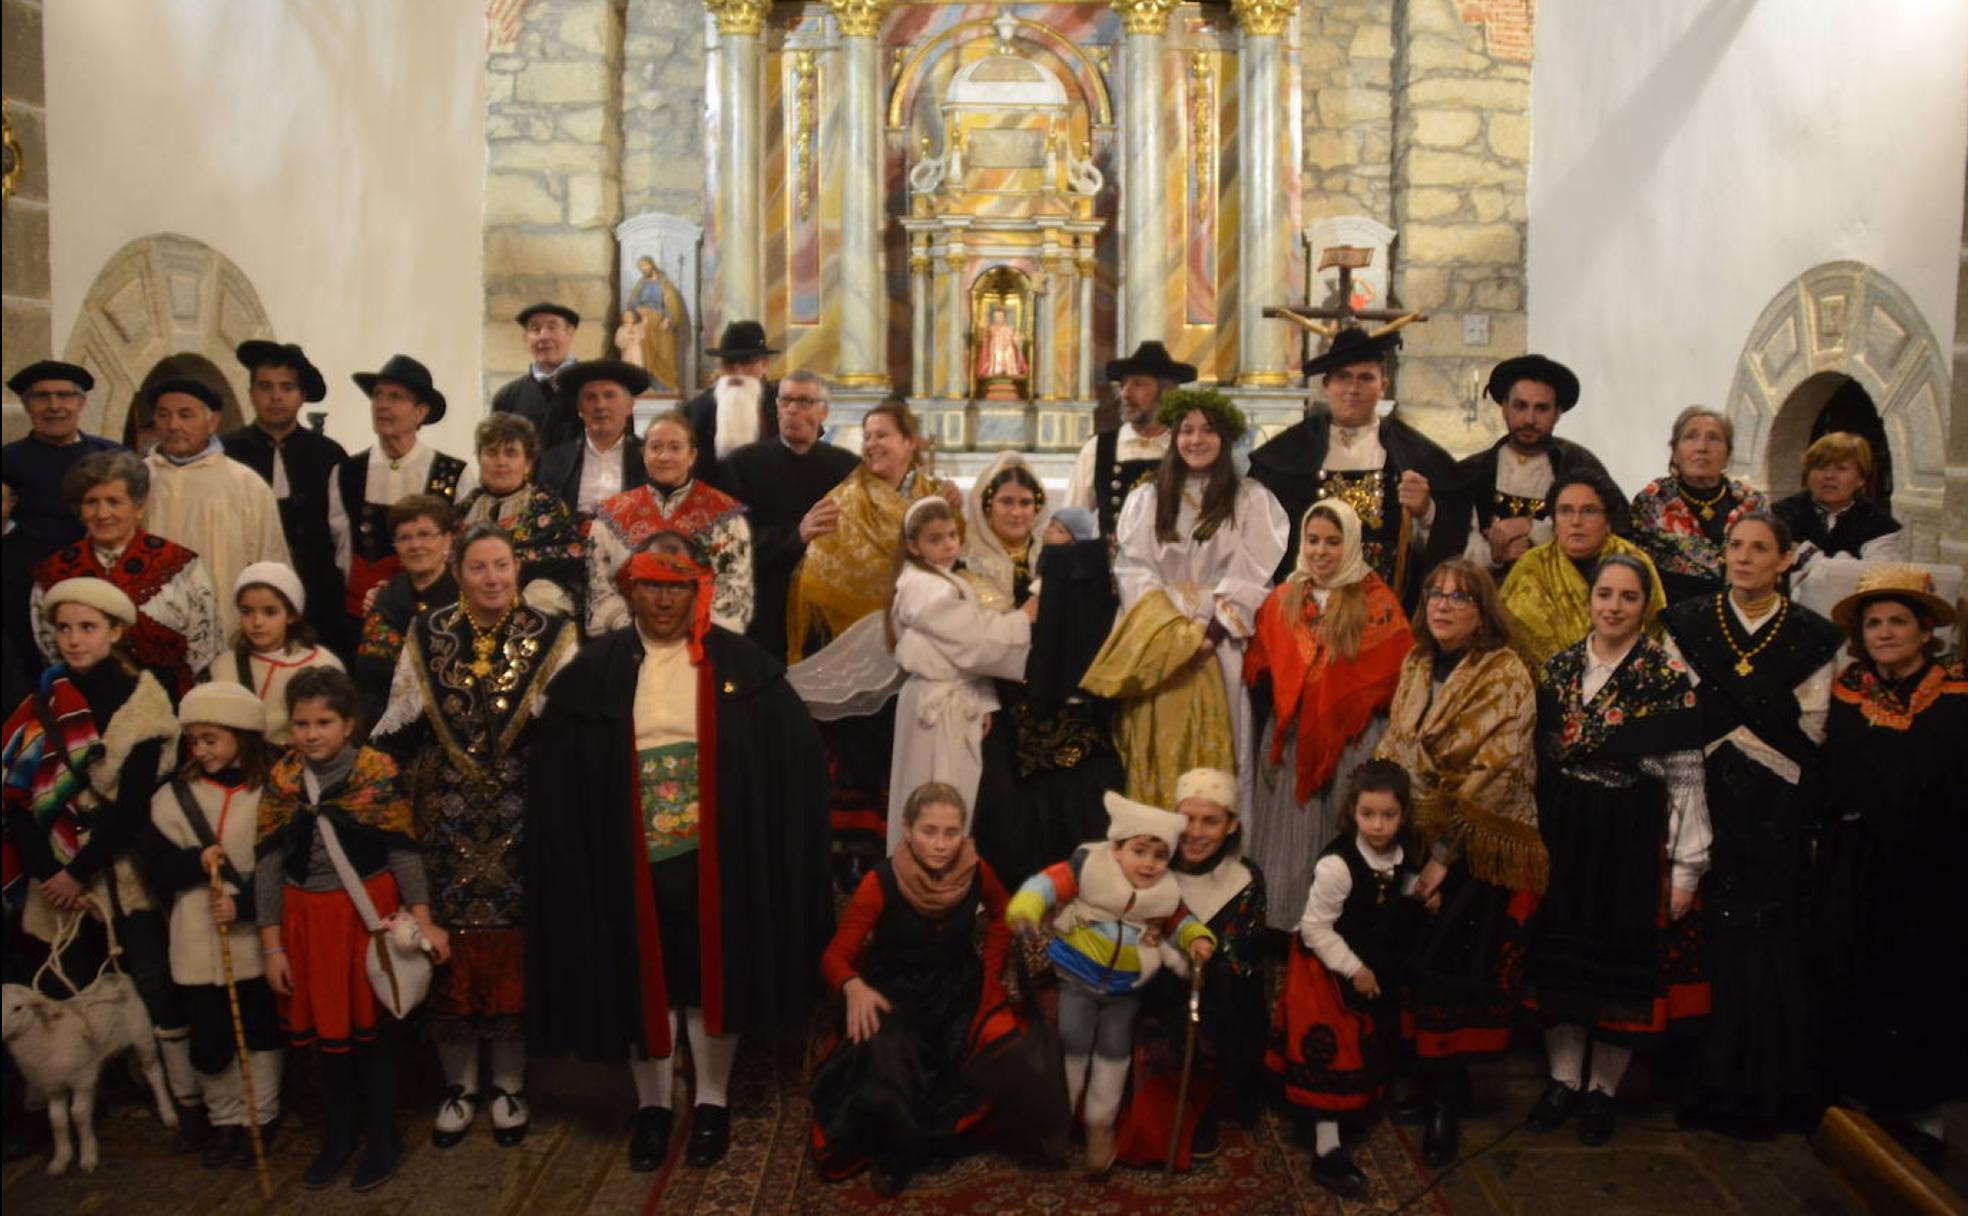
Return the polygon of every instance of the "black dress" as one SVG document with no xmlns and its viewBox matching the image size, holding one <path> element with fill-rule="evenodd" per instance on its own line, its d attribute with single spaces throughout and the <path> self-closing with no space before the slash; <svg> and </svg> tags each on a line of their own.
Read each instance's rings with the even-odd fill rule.
<svg viewBox="0 0 1968 1216">
<path fill-rule="evenodd" d="M 1752 636 L 1747 635 L 1723 592 L 1678 604 L 1665 617 L 1673 639 L 1699 680 L 1708 805 L 1714 836 L 1711 871 L 1703 885 L 1714 1010 L 1695 1075 L 1700 1113 L 1728 1121 L 1767 1122 L 1801 1110 L 1818 1096 L 1818 1028 L 1806 974 L 1805 953 L 1810 935 L 1804 891 L 1810 837 L 1818 817 L 1818 747 L 1802 728 L 1797 689 L 1834 658 L 1843 635 L 1817 613 L 1788 602 Z M 1727 739 L 1743 727 L 1796 768 L 1793 782 Z"/>
<path fill-rule="evenodd" d="M 1968 674 L 1960 664 L 1930 663 L 1900 682 L 1884 680 L 1866 662 L 1849 663 L 1834 684 L 1823 754 L 1825 828 L 1819 859 L 1826 1079 L 1833 1097 L 1859 1099 L 1891 1112 L 1915 1111 L 1968 1095 L 1968 1051 L 1961 1032 L 1968 991 L 1960 961 L 1968 952 L 1968 904 L 1944 872 L 1968 851 L 1968 814 L 1963 811 L 1962 792 L 1968 789 Z"/>
<path fill-rule="evenodd" d="M 276 459 L 284 471 L 288 494 L 278 499 L 278 510 L 294 568 L 302 582 L 307 601 L 303 614 L 329 649 L 346 659 L 355 647 L 354 627 L 343 605 L 344 579 L 336 558 L 335 543 L 329 524 L 329 485 L 336 470 L 348 455 L 336 440 L 304 426 L 278 441 L 256 424 L 226 432 L 221 439 L 227 455 L 251 468 L 271 486 L 275 484 Z M 230 588 L 219 588 L 221 595 L 230 594 Z"/>
<path fill-rule="evenodd" d="M 855 470 L 859 458 L 846 449 L 822 441 L 800 454 L 775 437 L 739 448 L 721 462 L 729 493 L 745 505 L 751 530 L 754 571 L 754 614 L 745 634 L 781 661 L 787 657 L 786 607 L 794 571 L 805 554 L 806 545 L 799 535 L 800 520 L 830 491 Z"/>
</svg>

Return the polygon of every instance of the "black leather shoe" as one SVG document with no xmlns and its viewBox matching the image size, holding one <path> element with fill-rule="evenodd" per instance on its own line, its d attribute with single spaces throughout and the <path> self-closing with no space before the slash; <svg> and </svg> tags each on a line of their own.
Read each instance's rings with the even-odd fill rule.
<svg viewBox="0 0 1968 1216">
<path fill-rule="evenodd" d="M 1444 1098 L 1439 1098 L 1430 1106 L 1423 1136 L 1422 1153 L 1424 1163 L 1432 1169 L 1440 1169 L 1455 1161 L 1459 1148 L 1459 1111 L 1455 1103 Z"/>
<path fill-rule="evenodd" d="M 1344 1198 L 1353 1198 L 1365 1193 L 1369 1182 L 1342 1147 L 1315 1158 L 1311 1171 L 1312 1178 L 1318 1185 Z"/>
<path fill-rule="evenodd" d="M 1417 1088 L 1412 1094 L 1392 1105 L 1389 1111 L 1389 1118 L 1394 1122 L 1412 1125 L 1422 1125 L 1428 1121 L 1431 1107 L 1431 1098 L 1426 1088 Z"/>
<path fill-rule="evenodd" d="M 1608 1143 L 1613 1137 L 1615 1125 L 1614 1102 L 1613 1096 L 1596 1090 L 1585 1094 L 1579 1105 L 1578 1139 L 1583 1145 L 1595 1147 Z"/>
<path fill-rule="evenodd" d="M 1537 1103 L 1532 1109 L 1525 1122 L 1526 1129 L 1540 1133 L 1548 1133 L 1563 1125 L 1577 1110 L 1581 1101 L 1580 1092 L 1552 1079 Z"/>
<path fill-rule="evenodd" d="M 693 1167 L 707 1167 L 720 1161 L 727 1151 L 729 1136 L 729 1116 L 728 1107 L 700 1104 L 693 1109 L 690 1135 L 685 1158 L 686 1164 Z"/>
<path fill-rule="evenodd" d="M 895 1161 L 888 1162 L 876 1161 L 871 1170 L 871 1186 L 879 1196 L 891 1199 L 898 1197 L 906 1188 L 912 1176 L 912 1171 L 906 1163 Z"/>
<path fill-rule="evenodd" d="M 629 1148 L 631 1170 L 638 1172 L 653 1172 L 660 1169 L 666 1159 L 669 1142 L 673 1128 L 673 1110 L 662 1107 L 643 1107 L 636 1112 Z"/>
<path fill-rule="evenodd" d="M 400 1138 L 391 1136 L 388 1140 L 370 1142 L 366 1145 L 351 1180 L 351 1189 L 357 1192 L 366 1192 L 378 1188 L 392 1179 L 405 1155 L 405 1145 Z"/>
<path fill-rule="evenodd" d="M 179 1123 L 173 1142 L 173 1152 L 178 1155 L 190 1155 L 203 1149 L 214 1132 L 204 1105 L 187 1106 L 180 1104 L 177 1108 Z"/>
<path fill-rule="evenodd" d="M 240 1145 L 245 1140 L 244 1127 L 236 1125 L 216 1127 L 206 1141 L 201 1161 L 204 1168 L 215 1169 L 225 1166 L 238 1150 Z"/>
</svg>

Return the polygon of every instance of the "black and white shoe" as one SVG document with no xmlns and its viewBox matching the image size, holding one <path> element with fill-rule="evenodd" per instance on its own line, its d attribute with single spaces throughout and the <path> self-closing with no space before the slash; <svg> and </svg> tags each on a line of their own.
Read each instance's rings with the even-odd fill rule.
<svg viewBox="0 0 1968 1216">
<path fill-rule="evenodd" d="M 450 1148 L 460 1143 L 475 1122 L 478 1104 L 478 1095 L 457 1084 L 448 1088 L 440 1102 L 439 1110 L 433 1126 L 432 1143 L 436 1148 Z"/>
<path fill-rule="evenodd" d="M 520 1143 L 528 1134 L 530 1114 L 522 1093 L 510 1093 L 494 1085 L 491 1091 L 490 1110 L 495 1142 L 502 1147 L 511 1147 Z"/>
</svg>

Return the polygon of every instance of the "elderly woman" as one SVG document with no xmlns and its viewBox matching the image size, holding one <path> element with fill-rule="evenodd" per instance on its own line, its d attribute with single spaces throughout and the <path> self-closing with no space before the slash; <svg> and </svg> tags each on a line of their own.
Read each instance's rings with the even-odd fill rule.
<svg viewBox="0 0 1968 1216">
<path fill-rule="evenodd" d="M 663 531 L 687 536 L 699 557 L 716 573 L 710 613 L 716 624 L 742 633 L 753 614 L 753 571 L 751 534 L 742 503 L 692 476 L 697 457 L 697 437 L 689 421 L 678 411 L 658 413 L 645 431 L 643 451 L 650 482 L 601 503 L 589 536 L 587 629 L 589 636 L 598 636 L 628 624 L 631 613 L 617 586 L 616 573 L 649 537 Z"/>
<path fill-rule="evenodd" d="M 1551 656 L 1582 639 L 1590 629 L 1588 578 L 1602 558 L 1616 554 L 1632 555 L 1653 568 L 1642 549 L 1616 534 L 1625 528 L 1627 506 L 1608 477 L 1595 470 L 1580 470 L 1555 479 L 1549 493 L 1554 534 L 1552 540 L 1527 551 L 1511 568 L 1500 589 L 1501 601 L 1511 623 L 1511 643 L 1534 675 L 1540 677 Z M 1658 584 L 1651 593 L 1644 627 L 1657 641 L 1660 635 L 1659 615 L 1667 604 Z"/>
<path fill-rule="evenodd" d="M 1834 682 L 1823 751 L 1824 833 L 1819 855 L 1827 1081 L 1832 1094 L 1869 1110 L 1935 1168 L 1943 1151 L 1940 1104 L 1968 1096 L 1968 1057 L 1960 1048 L 1961 981 L 1955 960 L 1968 956 L 1968 904 L 1951 884 L 1937 879 L 1936 862 L 1968 853 L 1968 817 L 1960 813 L 1960 795 L 1968 783 L 1968 671 L 1941 658 L 1935 628 L 1957 623 L 1955 609 L 1934 593 L 1932 577 L 1917 566 L 1871 569 L 1832 614 L 1849 639 L 1850 659 Z"/>
<path fill-rule="evenodd" d="M 585 586 L 585 545 L 580 526 L 571 509 L 557 495 L 533 481 L 541 455 L 537 429 L 530 420 L 516 413 L 493 413 L 477 427 L 478 486 L 460 501 L 457 512 L 460 529 L 487 522 L 509 533 L 520 564 L 520 589 L 527 603 L 543 612 L 573 617 Z"/>
<path fill-rule="evenodd" d="M 1798 544 L 1796 568 L 1800 573 L 1812 555 L 1845 555 L 1867 560 L 1898 561 L 1902 555 L 1902 525 L 1883 507 L 1867 496 L 1874 469 L 1874 456 L 1867 440 L 1856 434 L 1841 431 L 1824 434 L 1811 444 L 1803 458 L 1802 491 L 1776 502 L 1771 509 L 1789 526 Z"/>
<path fill-rule="evenodd" d="M 149 468 L 130 452 L 101 452 L 83 459 L 63 479 L 63 496 L 82 521 L 87 536 L 47 557 L 36 570 L 30 606 L 41 651 L 51 662 L 60 659 L 55 631 L 42 608 L 47 592 L 56 584 L 72 577 L 106 578 L 126 594 L 138 610 L 124 643 L 135 662 L 156 672 L 173 695 L 187 691 L 224 646 L 216 589 L 199 554 L 141 529 L 141 517 L 150 486 Z"/>
<path fill-rule="evenodd" d="M 1247 429 L 1246 419 L 1228 397 L 1212 390 L 1184 390 L 1164 396 L 1158 417 L 1176 436 L 1153 481 L 1134 489 L 1123 506 L 1116 536 L 1115 578 L 1121 601 L 1121 618 L 1082 683 L 1090 692 L 1122 700 L 1116 742 L 1128 771 L 1128 796 L 1153 806 L 1171 806 L 1177 775 L 1195 766 L 1246 772 L 1251 747 L 1249 711 L 1241 680 L 1244 656 L 1272 576 L 1286 549 L 1291 523 L 1268 488 L 1237 474 L 1232 447 Z M 1205 685 L 1213 659 L 1216 686 Z"/>
<path fill-rule="evenodd" d="M 1641 634 L 1652 573 L 1634 556 L 1604 558 L 1591 580 L 1592 633 L 1550 659 L 1539 691 L 1539 826 L 1549 857 L 1549 882 L 1531 938 L 1530 970 L 1545 1031 L 1551 1078 L 1525 1126 L 1547 1134 L 1578 1113 L 1578 1138 L 1589 1147 L 1606 1144 L 1614 1130 L 1614 1095 L 1635 1049 L 1656 1046 L 1709 1011 L 1708 986 L 1701 973 L 1701 918 L 1691 914 L 1708 859 L 1709 829 L 1701 770 L 1701 717 L 1686 669 L 1676 657 Z"/>
<path fill-rule="evenodd" d="M 449 564 L 455 519 L 451 502 L 435 495 L 409 495 L 393 506 L 386 521 L 400 566 L 399 572 L 369 598 L 357 653 L 350 674 L 359 692 L 364 726 L 374 724 L 380 717 L 412 620 L 422 613 L 457 602 L 459 592 Z"/>
<path fill-rule="evenodd" d="M 1421 1083 L 1420 1112 L 1425 1116 L 1424 1159 L 1436 1169 L 1454 1159 L 1459 1142 L 1459 1118 L 1469 1098 L 1468 1062 L 1502 1055 L 1507 1050 L 1523 980 L 1524 928 L 1546 883 L 1546 860 L 1533 790 L 1536 699 L 1532 677 L 1507 643 L 1508 629 L 1490 573 L 1462 557 L 1440 563 L 1422 582 L 1421 612 L 1413 620 L 1414 647 L 1405 658 L 1376 758 L 1398 762 L 1411 776 L 1416 824 L 1428 853 L 1417 888 L 1433 912 L 1415 958 L 1411 1007 Z"/>
<path fill-rule="evenodd" d="M 493 523 L 467 527 L 454 544 L 452 566 L 462 599 L 412 619 L 384 711 L 373 732 L 374 745 L 392 754 L 409 780 L 430 886 L 433 918 L 450 933 L 452 956 L 431 993 L 428 1025 L 443 1067 L 447 1087 L 434 1124 L 433 1143 L 440 1149 L 458 1144 L 474 1122 L 479 1104 L 480 1044 L 490 1046 L 491 1122 L 497 1144 L 510 1147 L 524 1138 L 529 1120 L 523 1096 L 525 979 L 521 837 L 532 726 L 549 682 L 574 655 L 579 631 L 571 621 L 533 609 L 519 594 L 519 553 L 511 535 Z"/>
<path fill-rule="evenodd" d="M 1719 591 L 1724 583 L 1723 554 L 1726 527 L 1737 512 L 1764 508 L 1764 496 L 1745 482 L 1725 476 L 1733 444 L 1733 424 L 1721 411 L 1695 404 L 1680 411 L 1671 430 L 1669 475 L 1649 482 L 1635 495 L 1631 505 L 1633 537 L 1658 571 L 1667 602 L 1673 604 Z"/>
<path fill-rule="evenodd" d="M 1683 1113 L 1707 1119 L 1723 1130 L 1766 1133 L 1778 1120 L 1815 1114 L 1819 1052 L 1803 961 L 1809 938 L 1803 887 L 1825 724 L 1841 634 L 1830 622 L 1780 594 L 1796 548 L 1785 524 L 1767 511 L 1741 513 L 1729 526 L 1726 553 L 1729 590 L 1675 605 L 1665 618 L 1673 642 L 1700 692 L 1709 817 L 1714 828 L 1713 867 L 1705 887 L 1714 1011 L 1697 1068 L 1695 1102 Z"/>
</svg>

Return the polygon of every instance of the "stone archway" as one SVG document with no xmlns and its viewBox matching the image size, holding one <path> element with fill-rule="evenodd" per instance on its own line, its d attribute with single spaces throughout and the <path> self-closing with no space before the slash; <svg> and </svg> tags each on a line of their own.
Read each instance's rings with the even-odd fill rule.
<svg viewBox="0 0 1968 1216">
<path fill-rule="evenodd" d="M 1890 446 L 1895 474 L 1891 508 L 1908 528 L 1910 557 L 1933 561 L 1938 554 L 1945 468 L 1949 380 L 1940 342 L 1903 289 L 1878 271 L 1855 260 L 1818 265 L 1784 287 L 1764 309 L 1749 333 L 1728 398 L 1728 413 L 1737 431 L 1732 472 L 1786 494 L 1793 488 L 1814 419 L 1841 376 L 1856 380 L 1877 407 Z"/>
<path fill-rule="evenodd" d="M 118 437 L 123 431 L 126 417 L 146 377 L 165 358 L 190 354 L 207 359 L 222 375 L 234 401 L 245 401 L 249 378 L 233 354 L 239 342 L 275 335 L 259 296 L 244 272 L 222 253 L 195 239 L 175 234 L 154 234 L 127 243 L 106 261 L 87 292 L 62 357 L 91 370 L 97 382 L 83 426 L 92 433 Z"/>
</svg>

